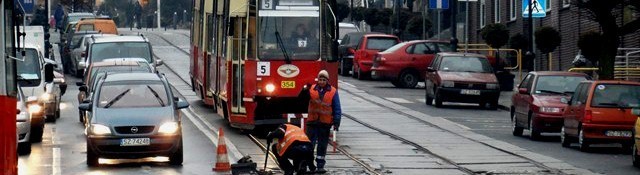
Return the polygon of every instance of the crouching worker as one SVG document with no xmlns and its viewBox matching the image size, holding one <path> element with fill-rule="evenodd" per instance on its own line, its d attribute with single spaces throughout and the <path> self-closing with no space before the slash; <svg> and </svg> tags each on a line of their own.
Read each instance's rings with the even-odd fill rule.
<svg viewBox="0 0 640 175">
<path fill-rule="evenodd" d="M 280 167 L 285 173 L 285 175 L 292 175 L 294 171 L 300 174 L 304 174 L 309 166 L 310 172 L 314 172 L 316 168 L 313 163 L 313 146 L 303 130 L 295 125 L 287 124 L 281 124 L 278 128 L 267 135 L 267 140 L 269 145 L 274 138 L 278 138 L 278 142 L 271 149 L 276 156 Z M 293 166 L 289 160 L 289 159 L 293 160 Z"/>
</svg>

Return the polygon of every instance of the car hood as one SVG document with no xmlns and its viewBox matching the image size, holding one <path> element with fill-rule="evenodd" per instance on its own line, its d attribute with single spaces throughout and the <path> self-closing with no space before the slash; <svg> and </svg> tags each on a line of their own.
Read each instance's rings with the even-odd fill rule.
<svg viewBox="0 0 640 175">
<path fill-rule="evenodd" d="M 438 73 L 442 81 L 466 82 L 477 83 L 497 83 L 497 79 L 493 73 L 485 73 L 463 72 L 449 72 L 439 71 Z"/>
<path fill-rule="evenodd" d="M 43 87 L 39 86 L 34 86 L 36 87 L 21 87 L 24 95 L 28 98 L 28 97 L 33 96 L 38 97 L 45 92 Z"/>
<path fill-rule="evenodd" d="M 566 104 L 561 102 L 561 100 L 563 97 L 567 97 L 568 99 L 568 96 L 564 95 L 535 95 L 534 98 L 535 99 L 534 103 L 538 104 L 539 106 L 556 107 L 565 107 L 566 105 Z"/>
<path fill-rule="evenodd" d="M 157 126 L 162 123 L 170 121 L 174 121 L 174 111 L 172 107 L 164 107 L 160 108 L 121 108 L 115 109 L 93 108 L 97 110 L 93 112 L 92 117 L 92 123 L 96 123 L 103 124 L 111 126 L 120 126 L 143 125 L 152 125 Z"/>
</svg>

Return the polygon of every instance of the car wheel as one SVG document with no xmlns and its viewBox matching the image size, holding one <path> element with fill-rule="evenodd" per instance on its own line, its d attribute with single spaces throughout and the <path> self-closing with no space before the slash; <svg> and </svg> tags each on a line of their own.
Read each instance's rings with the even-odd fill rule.
<svg viewBox="0 0 640 175">
<path fill-rule="evenodd" d="M 61 117 L 60 113 L 60 109 L 59 106 L 55 113 L 55 118 L 58 119 Z"/>
<path fill-rule="evenodd" d="M 413 88 L 417 85 L 418 81 L 418 76 L 414 73 L 410 71 L 404 71 L 400 76 L 400 82 L 402 86 L 402 88 Z"/>
<path fill-rule="evenodd" d="M 534 116 L 530 114 L 529 121 L 528 121 L 530 133 L 530 139 L 533 140 L 539 140 L 541 139 L 541 135 L 540 132 L 535 126 L 533 120 L 534 122 Z"/>
<path fill-rule="evenodd" d="M 426 105 L 432 105 L 433 103 L 433 101 L 434 99 L 430 97 L 427 91 L 429 90 L 425 90 L 425 101 Z"/>
<path fill-rule="evenodd" d="M 514 109 L 512 108 L 511 112 L 512 124 L 512 135 L 515 136 L 522 136 L 524 128 L 523 127 L 519 127 L 517 123 L 517 118 L 516 118 Z"/>
<path fill-rule="evenodd" d="M 53 115 L 46 115 L 45 117 L 45 121 L 48 122 L 55 123 L 57 118 L 56 118 L 55 114 Z"/>
<path fill-rule="evenodd" d="M 91 150 L 91 149 L 89 145 L 87 145 L 87 156 L 86 154 L 87 160 L 87 165 L 90 167 L 94 167 L 99 165 L 99 158 L 97 154 Z"/>
<path fill-rule="evenodd" d="M 395 87 L 399 88 L 402 88 L 402 86 L 398 80 L 391 80 L 391 85 L 392 83 Z"/>
<path fill-rule="evenodd" d="M 357 78 L 356 66 L 355 68 L 356 64 L 354 64 L 352 65 L 351 74 L 352 79 L 353 78 Z"/>
<path fill-rule="evenodd" d="M 347 70 L 348 68 L 346 66 L 346 62 L 345 64 L 344 58 L 340 60 L 340 65 L 339 67 L 340 71 L 339 69 L 339 74 L 343 76 L 347 76 L 348 74 L 348 70 Z"/>
<path fill-rule="evenodd" d="M 174 154 L 169 157 L 170 164 L 173 165 L 181 165 L 183 162 L 183 143 L 181 139 L 180 141 L 180 145 L 178 149 Z"/>
<path fill-rule="evenodd" d="M 438 108 L 442 107 L 442 106 L 443 101 L 441 95 L 439 91 L 440 90 L 436 88 L 434 95 L 435 97 L 435 106 Z"/>
<path fill-rule="evenodd" d="M 30 141 L 34 143 L 37 143 L 42 142 L 42 138 L 44 129 L 44 125 L 40 126 L 32 127 L 31 130 L 31 134 Z"/>
<path fill-rule="evenodd" d="M 633 147 L 632 160 L 633 164 L 635 167 L 639 167 L 640 169 L 640 156 L 638 154 L 638 149 L 636 144 L 634 144 Z"/>
<path fill-rule="evenodd" d="M 30 141 L 26 141 L 28 142 L 20 143 L 18 145 L 18 150 L 17 150 L 19 155 L 28 155 L 30 154 L 32 149 L 31 148 L 32 145 Z"/>
<path fill-rule="evenodd" d="M 493 101 L 489 103 L 489 109 L 492 110 L 497 110 L 498 108 L 498 100 L 493 100 Z"/>
<path fill-rule="evenodd" d="M 585 138 L 584 137 L 584 131 L 581 127 L 579 131 L 578 142 L 580 151 L 584 152 L 588 152 L 589 150 L 589 144 L 587 139 Z"/>
<path fill-rule="evenodd" d="M 570 147 L 571 144 L 570 137 L 567 135 L 564 127 L 563 128 L 562 126 L 560 135 L 561 143 L 562 147 L 566 147 L 566 148 Z"/>
<path fill-rule="evenodd" d="M 77 70 L 76 68 L 75 73 L 75 77 L 80 78 L 82 77 L 84 72 L 81 70 Z"/>
<path fill-rule="evenodd" d="M 360 80 L 364 80 L 364 76 L 361 69 L 358 67 L 357 70 L 357 79 Z"/>
</svg>

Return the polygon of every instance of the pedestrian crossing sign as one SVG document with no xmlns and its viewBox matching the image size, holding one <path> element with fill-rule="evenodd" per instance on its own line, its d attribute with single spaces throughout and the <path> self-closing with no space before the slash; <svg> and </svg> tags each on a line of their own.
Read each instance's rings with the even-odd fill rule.
<svg viewBox="0 0 640 175">
<path fill-rule="evenodd" d="M 531 2 L 532 12 L 532 17 L 535 18 L 541 18 L 546 16 L 546 10 L 547 0 L 522 0 L 522 13 L 524 18 L 530 17 L 529 16 L 529 5 Z"/>
</svg>

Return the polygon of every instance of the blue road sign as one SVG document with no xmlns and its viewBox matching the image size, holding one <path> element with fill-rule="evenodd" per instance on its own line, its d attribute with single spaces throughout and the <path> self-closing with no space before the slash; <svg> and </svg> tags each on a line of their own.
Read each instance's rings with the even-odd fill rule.
<svg viewBox="0 0 640 175">
<path fill-rule="evenodd" d="M 530 1 L 532 1 L 532 17 L 535 18 L 541 18 L 546 16 L 546 10 L 547 0 L 526 0 L 522 0 L 522 16 L 526 18 L 529 17 L 529 5 Z"/>
<path fill-rule="evenodd" d="M 448 9 L 449 7 L 449 0 L 429 0 L 429 8 L 432 9 Z"/>
</svg>

